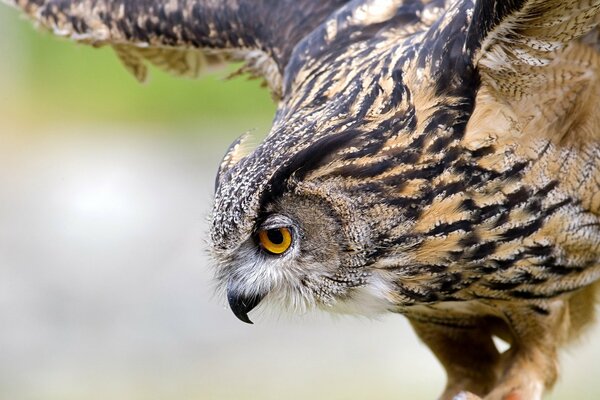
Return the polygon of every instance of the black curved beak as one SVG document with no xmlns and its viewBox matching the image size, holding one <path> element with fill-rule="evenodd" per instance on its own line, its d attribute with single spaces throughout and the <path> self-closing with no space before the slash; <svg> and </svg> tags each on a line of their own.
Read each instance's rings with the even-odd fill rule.
<svg viewBox="0 0 600 400">
<path fill-rule="evenodd" d="M 236 291 L 229 286 L 228 285 L 227 292 L 227 296 L 230 307 L 236 317 L 242 321 L 249 324 L 254 324 L 249 318 L 247 314 L 258 305 L 265 296 L 260 294 L 252 296 L 247 296 L 241 295 Z"/>
</svg>

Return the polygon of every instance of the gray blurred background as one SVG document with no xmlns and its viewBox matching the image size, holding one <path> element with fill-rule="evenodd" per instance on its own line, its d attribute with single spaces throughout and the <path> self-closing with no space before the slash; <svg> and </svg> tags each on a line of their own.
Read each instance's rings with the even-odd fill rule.
<svg viewBox="0 0 600 400">
<path fill-rule="evenodd" d="M 403 317 L 392 315 L 373 320 L 323 315 L 281 316 L 258 312 L 253 327 L 237 321 L 223 301 L 213 294 L 210 263 L 205 254 L 206 223 L 216 167 L 228 143 L 250 128 L 258 138 L 267 133 L 274 107 L 266 90 L 242 78 L 223 82 L 219 75 L 197 81 L 177 80 L 154 70 L 149 83 L 141 85 L 128 75 L 108 49 L 94 50 L 36 32 L 12 10 L 0 4 L 0 399 L 433 399 L 442 389 L 445 375 L 426 348 L 416 339 Z M 563 376 L 551 399 L 600 399 L 600 344 L 597 328 L 563 356 Z"/>
</svg>

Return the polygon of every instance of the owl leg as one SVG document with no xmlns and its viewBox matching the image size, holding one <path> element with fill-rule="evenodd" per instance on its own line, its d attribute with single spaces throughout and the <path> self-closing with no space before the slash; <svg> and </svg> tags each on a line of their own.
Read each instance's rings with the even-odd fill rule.
<svg viewBox="0 0 600 400">
<path fill-rule="evenodd" d="M 432 351 L 444 367 L 447 374 L 447 384 L 440 400 L 453 400 L 460 392 L 469 392 L 482 396 L 494 388 L 497 378 L 497 366 L 500 360 L 500 355 L 493 342 L 491 334 L 485 323 L 466 326 L 443 324 L 438 322 L 422 321 L 409 318 L 414 329 L 420 338 Z M 467 394 L 463 393 L 462 398 L 476 398 Z"/>
<path fill-rule="evenodd" d="M 528 307 L 515 308 L 503 310 L 512 335 L 512 344 L 510 349 L 502 355 L 502 362 L 503 372 L 493 391 L 486 396 L 484 400 L 537 400 L 541 399 L 545 389 L 552 387 L 558 376 L 557 357 L 558 346 L 565 341 L 568 330 L 568 315 L 565 303 L 557 299 L 545 312 L 537 312 Z"/>
</svg>

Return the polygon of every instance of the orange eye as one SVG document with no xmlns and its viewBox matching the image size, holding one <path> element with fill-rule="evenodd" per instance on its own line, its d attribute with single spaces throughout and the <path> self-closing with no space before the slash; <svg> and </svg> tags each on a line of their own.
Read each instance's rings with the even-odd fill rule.
<svg viewBox="0 0 600 400">
<path fill-rule="evenodd" d="M 272 254 L 281 254 L 288 250 L 291 245 L 292 241 L 292 236 L 290 230 L 287 228 L 283 227 L 279 228 L 265 230 L 261 230 L 258 232 L 258 236 L 261 246 L 268 252 Z"/>
</svg>

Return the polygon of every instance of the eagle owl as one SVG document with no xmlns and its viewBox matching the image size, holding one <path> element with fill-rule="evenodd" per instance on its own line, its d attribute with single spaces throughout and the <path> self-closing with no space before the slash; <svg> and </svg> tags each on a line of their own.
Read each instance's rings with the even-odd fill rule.
<svg viewBox="0 0 600 400">
<path fill-rule="evenodd" d="M 110 45 L 136 78 L 145 79 L 148 62 L 175 74 L 196 77 L 207 64 L 231 60 L 244 61 L 243 71 L 264 79 L 278 105 L 271 132 L 254 150 L 248 150 L 243 137 L 231 145 L 217 171 L 210 237 L 216 275 L 237 318 L 250 323 L 248 313 L 264 299 L 296 310 L 317 307 L 329 310 L 370 315 L 383 312 L 403 313 L 447 370 L 448 382 L 441 398 L 538 399 L 556 382 L 558 372 L 557 351 L 592 322 L 600 272 L 600 184 L 599 41 L 596 36 L 600 0 L 224 0 L 11 0 L 12 4 L 53 33 L 97 46 Z M 503 338 L 511 347 L 501 354 L 492 338 Z"/>
</svg>

